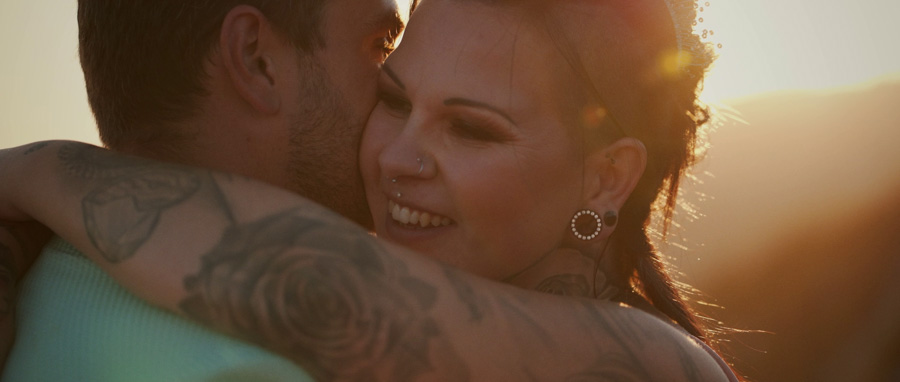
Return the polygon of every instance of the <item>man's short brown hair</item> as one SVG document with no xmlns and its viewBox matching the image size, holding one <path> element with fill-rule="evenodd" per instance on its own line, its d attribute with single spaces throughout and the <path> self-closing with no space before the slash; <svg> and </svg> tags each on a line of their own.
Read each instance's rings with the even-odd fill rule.
<svg viewBox="0 0 900 382">
<path fill-rule="evenodd" d="M 111 148 L 157 141 L 165 142 L 178 134 L 164 127 L 190 116 L 196 111 L 198 98 L 207 94 L 204 82 L 204 62 L 215 45 L 225 16 L 233 7 L 244 4 L 256 7 L 265 15 L 271 24 L 301 51 L 311 52 L 325 44 L 319 28 L 325 0 L 78 0 L 78 14 L 80 55 L 89 102 L 95 116 L 102 141 Z"/>
</svg>

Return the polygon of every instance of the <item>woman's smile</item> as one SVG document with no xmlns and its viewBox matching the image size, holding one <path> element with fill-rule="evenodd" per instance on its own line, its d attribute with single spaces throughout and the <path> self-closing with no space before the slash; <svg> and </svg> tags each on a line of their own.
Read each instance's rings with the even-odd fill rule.
<svg viewBox="0 0 900 382">
<path fill-rule="evenodd" d="M 452 224 L 452 220 L 439 214 L 418 209 L 402 205 L 390 200 L 388 202 L 388 215 L 396 222 L 409 228 L 430 228 L 448 226 Z"/>
<path fill-rule="evenodd" d="M 583 203 L 584 165 L 580 144 L 566 123 L 568 90 L 564 85 L 569 78 L 552 70 L 566 63 L 555 54 L 524 54 L 549 46 L 546 36 L 530 28 L 517 28 L 519 18 L 498 17 L 503 14 L 476 4 L 435 3 L 417 11 L 418 22 L 410 22 L 408 37 L 384 64 L 378 87 L 378 102 L 369 119 L 360 150 L 361 171 L 378 235 L 426 255 L 490 279 L 500 280 L 527 267 L 560 243 L 572 214 Z M 491 35 L 492 44 L 470 44 L 466 42 Z"/>
<path fill-rule="evenodd" d="M 383 228 L 377 231 L 381 238 L 412 248 L 425 252 L 444 246 L 452 240 L 453 231 L 459 227 L 454 220 L 432 211 L 418 207 L 396 203 L 392 200 L 387 200 L 387 210 L 383 217 L 383 221 L 375 224 Z"/>
</svg>

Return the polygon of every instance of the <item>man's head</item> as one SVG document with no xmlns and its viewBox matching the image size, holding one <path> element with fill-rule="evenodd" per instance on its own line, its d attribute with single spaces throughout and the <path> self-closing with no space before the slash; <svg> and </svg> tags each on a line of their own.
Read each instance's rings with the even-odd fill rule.
<svg viewBox="0 0 900 382">
<path fill-rule="evenodd" d="M 225 17 L 239 2 L 218 0 L 187 1 L 167 0 L 135 0 L 126 2 L 103 0 L 80 0 L 78 6 L 80 55 L 90 103 L 94 111 L 103 143 L 112 148 L 118 148 L 146 139 L 166 139 L 178 132 L 168 132 L 162 127 L 185 119 L 199 111 L 199 98 L 209 94 L 205 81 L 204 62 L 219 42 L 221 25 Z M 319 28 L 325 0 L 290 1 L 263 1 L 242 2 L 256 6 L 272 24 L 302 51 L 311 53 L 324 44 Z"/>
<path fill-rule="evenodd" d="M 103 143 L 112 149 L 243 174 L 296 191 L 361 222 L 368 219 L 358 174 L 356 152 L 363 123 L 374 104 L 374 90 L 378 69 L 395 37 L 402 31 L 410 8 L 409 0 L 132 0 L 125 2 L 106 0 L 79 0 L 78 7 L 80 54 L 90 103 L 96 118 Z"/>
</svg>

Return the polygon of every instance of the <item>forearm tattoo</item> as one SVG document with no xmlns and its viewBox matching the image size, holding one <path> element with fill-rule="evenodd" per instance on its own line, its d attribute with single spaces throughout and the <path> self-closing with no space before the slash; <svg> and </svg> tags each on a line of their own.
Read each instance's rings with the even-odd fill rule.
<svg viewBox="0 0 900 382">
<path fill-rule="evenodd" d="M 190 296 L 179 305 L 188 316 L 256 343 L 264 344 L 283 354 L 288 353 L 319 380 L 366 380 L 411 381 L 421 374 L 432 371 L 433 357 L 455 357 L 455 353 L 434 354 L 435 342 L 442 336 L 438 327 L 427 312 L 434 306 L 437 292 L 433 286 L 409 275 L 404 264 L 385 254 L 380 244 L 358 229 L 340 230 L 335 225 L 307 217 L 299 210 L 291 210 L 251 223 L 233 227 L 225 233 L 221 242 L 203 258 L 201 271 L 185 281 Z"/>
<path fill-rule="evenodd" d="M 474 374 L 453 347 L 453 336 L 469 336 L 473 333 L 446 333 L 447 319 L 434 313 L 442 298 L 462 309 L 473 329 L 488 320 L 509 327 L 505 331 L 522 351 L 517 355 L 503 355 L 516 359 L 539 360 L 541 351 L 553 352 L 568 346 L 557 341 L 555 329 L 530 315 L 529 297 L 477 290 L 461 271 L 445 267 L 441 280 L 425 280 L 410 271 L 404 258 L 388 251 L 379 241 L 351 223 L 312 204 L 275 213 L 251 222 L 236 222 L 215 178 L 208 172 L 105 154 L 103 150 L 76 143 L 61 148 L 58 155 L 70 179 L 91 181 L 94 186 L 82 200 L 83 218 L 89 240 L 112 263 L 126 261 L 154 235 L 161 216 L 172 208 L 197 199 L 199 190 L 215 190 L 218 200 L 211 203 L 228 220 L 220 241 L 202 257 L 200 269 L 183 281 L 187 296 L 179 304 L 179 310 L 189 318 L 268 348 L 300 364 L 318 381 L 413 381 L 424 376 L 439 375 L 447 380 L 466 381 Z M 635 350 L 653 346 L 674 346 L 686 354 L 681 345 L 650 339 L 644 330 L 619 313 L 609 312 L 587 300 L 570 304 L 565 312 L 578 327 L 563 329 L 583 332 L 596 359 L 589 367 L 572 372 L 569 381 L 604 380 L 653 380 Z M 564 275 L 545 282 L 539 289 L 560 294 L 583 294 L 588 281 Z M 520 376 L 547 375 L 546 364 L 527 362 L 516 364 Z M 682 365 L 689 376 L 696 371 L 685 354 Z"/>
<path fill-rule="evenodd" d="M 200 189 L 202 173 L 182 170 L 174 166 L 162 165 L 147 166 L 144 162 L 126 157 L 122 160 L 111 161 L 103 150 L 80 144 L 67 144 L 60 148 L 58 155 L 68 175 L 79 179 L 100 181 L 100 185 L 92 190 L 82 201 L 84 225 L 90 240 L 107 261 L 114 263 L 130 258 L 146 241 L 153 233 L 164 211 L 185 201 Z"/>
<path fill-rule="evenodd" d="M 43 142 L 39 142 L 33 143 L 27 146 L 23 154 L 24 155 L 29 155 L 42 149 L 48 146 L 50 143 L 49 141 L 45 141 Z"/>
<path fill-rule="evenodd" d="M 485 310 L 487 306 L 476 293 L 472 286 L 465 279 L 459 270 L 448 267 L 444 267 L 444 273 L 448 281 L 456 294 L 457 298 L 468 308 L 470 322 L 479 322 L 487 315 Z"/>
<path fill-rule="evenodd" d="M 538 291 L 561 296 L 569 296 L 588 297 L 591 295 L 590 286 L 586 277 L 580 274 L 561 274 L 549 277 L 538 284 L 535 288 Z"/>
</svg>

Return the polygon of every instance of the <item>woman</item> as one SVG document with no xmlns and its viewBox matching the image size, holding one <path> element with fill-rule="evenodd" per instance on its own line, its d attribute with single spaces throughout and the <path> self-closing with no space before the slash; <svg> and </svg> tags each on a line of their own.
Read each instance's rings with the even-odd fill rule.
<svg viewBox="0 0 900 382">
<path fill-rule="evenodd" d="M 645 233 L 654 201 L 661 197 L 665 222 L 670 220 L 681 174 L 692 163 L 697 129 L 706 122 L 705 111 L 696 100 L 697 85 L 711 58 L 689 27 L 694 16 L 692 4 L 652 0 L 605 3 L 582 1 L 471 1 L 433 0 L 421 5 L 400 48 L 388 59 L 379 83 L 379 103 L 371 115 L 359 157 L 377 235 L 475 274 L 525 288 L 622 301 L 670 319 L 692 335 L 705 340 L 705 333 L 672 285 Z M 185 283 L 191 294 L 178 305 L 190 316 L 230 332 L 245 321 L 233 318 L 220 323 L 217 302 L 229 301 L 228 293 L 217 297 L 222 268 L 208 253 L 202 271 Z M 252 182 L 239 181 L 242 193 L 267 202 L 250 215 L 261 216 L 297 203 L 294 197 Z M 159 283 L 157 270 L 109 269 Z M 225 239 L 244 243 L 255 240 L 245 231 L 229 231 Z M 83 251 L 97 250 L 83 237 L 72 242 Z M 209 236 L 211 228 L 194 224 L 192 234 Z M 163 225 L 169 231 L 156 239 L 166 241 L 179 236 Z M 276 221 L 279 231 L 297 224 Z M 100 233 L 117 227 L 88 227 Z M 152 300 L 153 290 L 139 293 Z M 272 347 L 277 351 L 291 352 L 289 348 Z M 181 287 L 175 278 L 169 288 Z M 193 252 L 182 258 L 199 258 Z"/>
<path fill-rule="evenodd" d="M 530 289 L 562 288 L 559 292 L 584 296 L 601 295 L 640 305 L 642 294 L 658 310 L 698 337 L 705 336 L 667 277 L 645 233 L 654 200 L 663 198 L 665 224 L 669 223 L 681 174 L 693 161 L 696 128 L 706 122 L 705 111 L 696 101 L 697 83 L 710 59 L 698 40 L 686 29 L 673 33 L 675 26 L 689 29 L 693 8 L 671 15 L 662 0 L 603 5 L 595 2 L 523 2 L 501 13 L 456 10 L 491 5 L 445 6 L 445 21 L 422 29 L 417 23 L 438 11 L 427 9 L 412 25 L 404 44 L 386 62 L 379 86 L 379 102 L 369 120 L 361 151 L 361 166 L 377 235 L 479 275 Z M 687 53 L 694 63 L 666 69 L 662 62 Z M 578 249 L 578 255 L 545 257 L 559 247 Z M 624 29 L 628 37 L 614 42 L 609 38 Z"/>
</svg>

